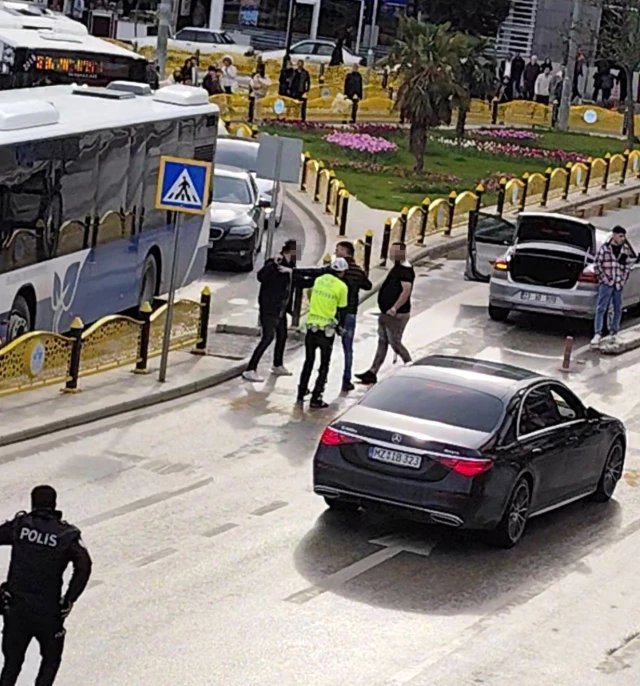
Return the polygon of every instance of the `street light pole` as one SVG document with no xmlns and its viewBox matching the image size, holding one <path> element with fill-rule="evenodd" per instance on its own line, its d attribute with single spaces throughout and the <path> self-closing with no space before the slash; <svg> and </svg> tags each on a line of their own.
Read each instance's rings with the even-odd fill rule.
<svg viewBox="0 0 640 686">
<path fill-rule="evenodd" d="M 369 37 L 368 46 L 368 64 L 369 68 L 373 63 L 374 59 L 374 53 L 373 49 L 374 45 L 374 39 L 375 29 L 377 26 L 378 0 L 374 0 L 373 4 L 373 8 L 371 20 Z"/>
<path fill-rule="evenodd" d="M 285 54 L 283 60 L 282 68 L 284 69 L 290 57 L 290 52 L 292 41 L 293 20 L 294 16 L 295 4 L 295 0 L 289 0 L 287 21 L 285 45 Z"/>
<path fill-rule="evenodd" d="M 358 27 L 357 31 L 356 44 L 356 55 L 358 55 L 360 51 L 362 36 L 364 18 L 365 8 L 365 4 L 366 0 L 360 0 L 360 7 Z"/>
<path fill-rule="evenodd" d="M 561 131 L 568 131 L 570 108 L 572 97 L 578 45 L 577 40 L 577 33 L 581 21 L 582 7 L 582 0 L 574 0 L 571 25 L 569 37 L 568 56 L 564 77 L 561 99 L 558 114 L 557 128 Z"/>
<path fill-rule="evenodd" d="M 168 40 L 170 35 L 172 19 L 172 4 L 171 0 L 161 0 L 159 12 L 158 37 L 157 42 L 157 50 L 156 57 L 158 62 L 159 76 L 161 81 L 165 79 L 165 74 L 167 58 Z"/>
</svg>

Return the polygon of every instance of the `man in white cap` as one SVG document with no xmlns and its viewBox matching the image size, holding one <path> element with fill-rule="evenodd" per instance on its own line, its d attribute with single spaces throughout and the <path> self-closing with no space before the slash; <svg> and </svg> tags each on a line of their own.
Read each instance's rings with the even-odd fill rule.
<svg viewBox="0 0 640 686">
<path fill-rule="evenodd" d="M 348 288 L 343 278 L 349 267 L 345 258 L 334 258 L 330 271 L 316 280 L 313 286 L 306 325 L 305 349 L 306 355 L 299 382 L 297 401 L 301 404 L 309 391 L 308 387 L 316 357 L 316 351 L 320 349 L 320 365 L 315 385 L 311 395 L 310 407 L 314 409 L 322 409 L 329 406 L 322 399 L 329 371 L 334 339 L 339 330 L 340 310 L 348 306 Z"/>
</svg>

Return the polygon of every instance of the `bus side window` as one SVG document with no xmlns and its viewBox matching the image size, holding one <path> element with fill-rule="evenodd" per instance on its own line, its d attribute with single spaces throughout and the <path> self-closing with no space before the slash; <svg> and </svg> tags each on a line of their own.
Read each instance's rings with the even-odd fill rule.
<svg viewBox="0 0 640 686">
<path fill-rule="evenodd" d="M 179 124 L 177 120 L 164 120 L 166 121 L 153 122 L 146 125 L 146 159 L 144 179 L 145 183 L 144 194 L 144 212 L 143 231 L 148 231 L 165 228 L 168 224 L 167 217 L 167 212 L 155 210 L 156 190 L 161 155 L 176 156 L 178 138 Z"/>
<path fill-rule="evenodd" d="M 131 144 L 126 193 L 125 211 L 129 225 L 129 235 L 137 235 L 142 229 L 143 209 L 143 199 L 146 149 L 145 134 L 145 124 L 140 124 L 133 127 L 131 131 Z"/>
<path fill-rule="evenodd" d="M 131 137 L 129 128 L 120 127 L 100 131 L 100 154 L 99 152 L 96 210 L 99 221 L 95 244 L 100 245 L 110 243 L 127 237 L 127 228 L 130 224 L 125 221 L 126 211 L 126 189 L 130 156 L 130 147 Z"/>
<path fill-rule="evenodd" d="M 193 159 L 194 157 L 194 147 L 195 121 L 192 117 L 188 119 L 183 119 L 179 121 L 178 151 L 177 156 L 182 158 Z"/>
<path fill-rule="evenodd" d="M 59 233 L 58 246 L 58 255 L 68 254 L 91 247 L 91 235 L 96 206 L 96 194 L 98 175 L 99 133 L 91 132 L 81 135 L 78 139 L 77 154 L 68 156 L 62 166 L 60 177 L 60 192 L 62 208 L 62 221 Z"/>
<path fill-rule="evenodd" d="M 0 274 L 36 263 L 38 256 L 38 245 L 35 227 L 39 211 L 39 196 L 37 192 L 38 179 L 42 179 L 19 149 L 19 145 L 3 147 L 0 163 Z M 37 193 L 26 193 L 30 189 Z M 31 179 L 32 172 L 36 178 Z"/>
</svg>

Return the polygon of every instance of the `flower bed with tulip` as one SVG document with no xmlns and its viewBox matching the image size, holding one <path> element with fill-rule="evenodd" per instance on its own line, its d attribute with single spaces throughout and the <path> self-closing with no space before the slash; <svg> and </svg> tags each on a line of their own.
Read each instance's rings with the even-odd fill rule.
<svg viewBox="0 0 640 686">
<path fill-rule="evenodd" d="M 623 152 L 625 145 L 623 141 L 584 135 L 502 128 L 487 128 L 469 129 L 463 142 L 459 144 L 452 130 L 432 131 L 429 137 L 423 175 L 414 173 L 414 160 L 408 150 L 408 129 L 394 124 L 331 125 L 288 122 L 266 129 L 271 133 L 302 138 L 305 150 L 314 158 L 325 162 L 326 167 L 333 170 L 351 194 L 372 207 L 397 212 L 398 207 L 420 205 L 426 195 L 431 199 L 448 196 L 452 190 L 459 191 L 474 189 L 480 182 L 485 188 L 487 205 L 495 201 L 500 178 L 521 178 L 526 173 L 543 172 L 549 167 L 563 166 L 569 162 L 583 161 L 589 157 L 603 157 L 606 152 Z"/>
</svg>

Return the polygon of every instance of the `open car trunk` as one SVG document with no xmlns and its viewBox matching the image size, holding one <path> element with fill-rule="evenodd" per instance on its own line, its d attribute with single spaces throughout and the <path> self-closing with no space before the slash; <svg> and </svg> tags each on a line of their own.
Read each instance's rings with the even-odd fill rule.
<svg viewBox="0 0 640 686">
<path fill-rule="evenodd" d="M 586 265 L 588 256 L 595 254 L 595 230 L 593 226 L 583 221 L 568 216 L 536 213 L 520 215 L 516 232 L 515 248 L 510 265 L 511 280 L 525 284 L 538 285 L 562 289 L 570 289 L 574 287 Z"/>
<path fill-rule="evenodd" d="M 574 249 L 563 250 L 562 247 L 537 246 L 533 244 L 525 244 L 516 248 L 510 264 L 510 271 L 512 280 L 523 284 L 538 285 L 562 289 L 570 289 L 574 287 L 586 264 L 586 254 Z"/>
</svg>

